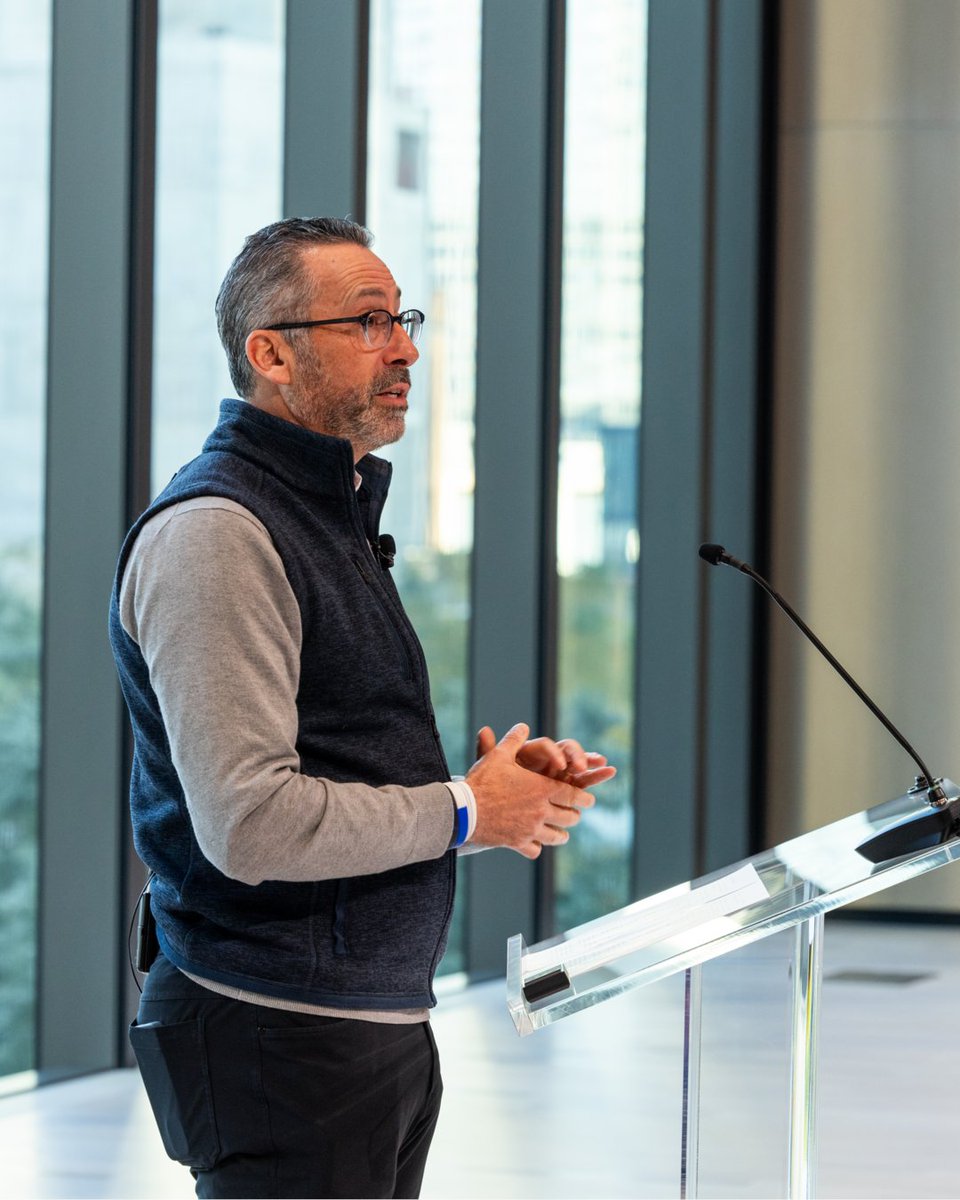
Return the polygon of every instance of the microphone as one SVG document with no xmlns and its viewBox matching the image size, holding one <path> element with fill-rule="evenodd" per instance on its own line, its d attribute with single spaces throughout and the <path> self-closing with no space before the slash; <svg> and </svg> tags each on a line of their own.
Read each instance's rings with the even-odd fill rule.
<svg viewBox="0 0 960 1200">
<path fill-rule="evenodd" d="M 373 546 L 377 559 L 381 567 L 388 569 L 394 566 L 396 554 L 396 543 L 394 538 L 388 534 L 381 534 Z"/>
<path fill-rule="evenodd" d="M 749 577 L 763 589 L 811 642 L 905 750 L 921 770 L 908 794 L 919 796 L 924 793 L 931 811 L 918 813 L 862 843 L 857 850 L 872 862 L 878 863 L 947 841 L 960 831 L 960 798 L 948 801 L 941 777 L 935 779 L 914 748 L 789 604 L 751 565 L 731 555 L 720 544 L 704 543 L 699 548 L 699 556 L 710 565 L 729 565 Z"/>
</svg>

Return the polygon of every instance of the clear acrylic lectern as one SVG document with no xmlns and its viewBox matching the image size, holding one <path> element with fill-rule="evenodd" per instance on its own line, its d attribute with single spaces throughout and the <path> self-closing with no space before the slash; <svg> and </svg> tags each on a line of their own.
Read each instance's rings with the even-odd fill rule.
<svg viewBox="0 0 960 1200">
<path fill-rule="evenodd" d="M 933 820 L 924 793 L 912 792 L 792 840 L 708 876 L 674 887 L 528 948 L 519 934 L 509 940 L 507 951 L 507 1001 L 517 1031 L 524 1036 L 589 1007 L 683 972 L 682 1126 L 677 1177 L 680 1197 L 697 1196 L 699 1179 L 702 965 L 778 933 L 790 940 L 789 1065 L 785 1104 L 789 1114 L 784 1177 L 790 1198 L 813 1195 L 816 1152 L 816 1070 L 824 914 L 847 903 L 894 886 L 960 858 L 960 840 L 946 823 Z M 943 789 L 953 810 L 960 794 L 956 784 L 943 780 Z M 892 848 L 899 856 L 876 862 L 879 846 L 881 856 Z"/>
</svg>

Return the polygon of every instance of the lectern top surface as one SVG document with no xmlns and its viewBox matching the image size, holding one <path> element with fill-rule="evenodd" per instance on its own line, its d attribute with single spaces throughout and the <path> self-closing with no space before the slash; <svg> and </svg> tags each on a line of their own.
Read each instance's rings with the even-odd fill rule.
<svg viewBox="0 0 960 1200">
<path fill-rule="evenodd" d="M 508 1006 L 519 1032 L 524 1034 L 621 993 L 651 983 L 836 908 L 938 868 L 960 857 L 960 842 L 952 823 L 960 804 L 960 788 L 946 780 L 942 782 L 950 805 L 947 810 L 931 810 L 923 794 L 909 793 L 786 842 L 721 870 L 657 894 L 528 948 L 519 934 L 508 942 L 507 982 Z"/>
</svg>

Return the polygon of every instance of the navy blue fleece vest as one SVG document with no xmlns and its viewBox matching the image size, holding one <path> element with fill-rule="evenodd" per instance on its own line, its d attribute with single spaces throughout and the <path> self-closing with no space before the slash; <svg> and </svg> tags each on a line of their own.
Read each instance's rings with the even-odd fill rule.
<svg viewBox="0 0 960 1200">
<path fill-rule="evenodd" d="M 121 553 L 110 612 L 110 636 L 135 735 L 131 796 L 134 843 L 141 858 L 156 874 L 151 890 L 161 948 L 174 965 L 204 977 L 276 997 L 349 1008 L 396 1009 L 433 1005 L 432 979 L 446 940 L 453 902 L 455 854 L 379 874 L 310 884 L 267 881 L 254 887 L 226 877 L 204 858 L 195 838 L 143 655 L 121 626 L 118 607 L 119 584 L 133 541 L 145 521 L 165 506 L 204 494 L 231 498 L 255 514 L 269 530 L 300 608 L 303 634 L 297 746 L 304 774 L 341 781 L 418 786 L 449 778 L 433 714 L 423 653 L 389 576 L 370 554 L 390 479 L 391 465 L 368 455 L 358 466 L 364 482 L 356 493 L 351 448 L 347 441 L 314 434 L 238 401 L 222 401 L 220 420 L 198 457 L 182 468 L 131 530 Z M 227 583 L 242 589 L 242 577 Z"/>
</svg>

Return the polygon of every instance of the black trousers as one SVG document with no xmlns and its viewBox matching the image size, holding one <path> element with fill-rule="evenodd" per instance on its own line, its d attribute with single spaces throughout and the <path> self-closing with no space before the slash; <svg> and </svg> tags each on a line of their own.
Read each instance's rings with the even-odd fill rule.
<svg viewBox="0 0 960 1200">
<path fill-rule="evenodd" d="M 439 1111 L 442 1087 L 436 1046 L 428 1023 L 393 1025 L 293 1013 L 223 998 L 186 978 L 161 955 L 151 967 L 130 1037 L 168 1155 L 191 1168 L 199 1197 L 417 1197 Z"/>
</svg>

